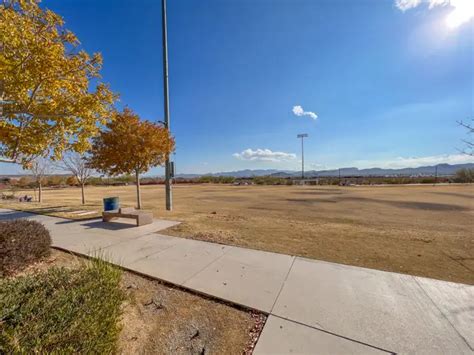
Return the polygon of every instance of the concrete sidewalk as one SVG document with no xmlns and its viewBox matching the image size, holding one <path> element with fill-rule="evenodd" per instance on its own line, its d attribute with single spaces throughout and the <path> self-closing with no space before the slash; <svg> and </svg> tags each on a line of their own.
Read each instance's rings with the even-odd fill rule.
<svg viewBox="0 0 474 355">
<path fill-rule="evenodd" d="M 0 219 L 29 218 L 43 222 L 51 232 L 54 246 L 80 254 L 92 256 L 100 255 L 121 266 L 190 289 L 267 313 L 269 317 L 255 349 L 255 354 L 298 353 L 430 353 L 472 354 L 474 346 L 474 286 L 453 283 L 326 262 L 279 254 L 162 235 L 157 232 L 176 223 L 168 221 L 156 221 L 151 225 L 136 227 L 129 224 L 103 223 L 98 220 L 79 222 L 0 209 Z"/>
</svg>

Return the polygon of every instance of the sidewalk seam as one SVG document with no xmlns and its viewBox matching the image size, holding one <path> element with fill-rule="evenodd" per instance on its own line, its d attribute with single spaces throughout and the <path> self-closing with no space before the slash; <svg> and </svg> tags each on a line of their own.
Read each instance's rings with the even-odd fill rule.
<svg viewBox="0 0 474 355">
<path fill-rule="evenodd" d="M 344 339 L 348 341 L 354 342 L 362 345 L 376 349 L 390 354 L 397 354 L 396 352 L 392 351 L 373 345 L 354 339 L 323 329 L 307 324 L 294 320 L 273 314 L 271 314 L 271 316 L 287 321 L 312 329 L 323 332 L 330 335 Z"/>
<path fill-rule="evenodd" d="M 291 271 L 293 266 L 296 259 L 296 256 L 293 256 L 293 259 L 289 269 L 283 281 L 279 291 L 276 297 L 270 310 L 269 314 L 274 314 L 272 313 L 277 301 L 278 301 L 280 295 L 286 282 Z"/>
<path fill-rule="evenodd" d="M 430 296 L 428 293 L 419 282 L 415 276 L 412 276 L 415 282 L 425 295 L 431 302 L 440 313 L 442 316 L 454 330 L 463 341 L 468 347 L 471 351 L 474 351 L 473 347 L 470 344 L 467 340 L 458 330 L 441 309 L 436 303 Z"/>
</svg>

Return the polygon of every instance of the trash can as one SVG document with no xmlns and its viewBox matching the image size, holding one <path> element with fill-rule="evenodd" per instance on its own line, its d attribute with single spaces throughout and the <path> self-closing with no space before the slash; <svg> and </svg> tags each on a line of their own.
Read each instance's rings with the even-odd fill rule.
<svg viewBox="0 0 474 355">
<path fill-rule="evenodd" d="M 104 211 L 118 210 L 120 206 L 119 199 L 119 197 L 109 197 L 103 199 Z"/>
</svg>

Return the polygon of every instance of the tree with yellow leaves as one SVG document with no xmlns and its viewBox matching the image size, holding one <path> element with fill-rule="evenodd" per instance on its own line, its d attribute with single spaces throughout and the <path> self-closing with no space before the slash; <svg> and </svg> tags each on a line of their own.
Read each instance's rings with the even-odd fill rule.
<svg viewBox="0 0 474 355">
<path fill-rule="evenodd" d="M 135 175 L 137 190 L 137 203 L 138 209 L 141 209 L 140 179 L 140 174 L 147 172 L 152 167 L 162 165 L 174 150 L 175 144 L 174 140 L 167 129 L 161 125 L 150 122 L 145 120 L 143 121 L 131 110 L 127 108 L 120 112 L 116 112 L 113 119 L 107 124 L 106 129 L 100 132 L 97 136 L 93 138 L 92 147 L 90 151 L 89 166 L 92 168 L 109 175 L 131 174 Z"/>
<path fill-rule="evenodd" d="M 38 5 L 39 0 L 4 0 L 0 5 L 0 161 L 23 164 L 26 168 L 35 157 L 41 156 L 59 159 L 65 149 L 84 153 L 90 146 L 89 139 L 98 132 L 99 126 L 106 123 L 116 97 L 105 84 L 99 82 L 91 92 L 88 85 L 91 79 L 98 78 L 102 65 L 101 55 L 96 53 L 91 56 L 84 51 L 78 49 L 79 42 L 75 35 L 64 27 L 64 20 L 54 12 L 41 9 Z"/>
</svg>

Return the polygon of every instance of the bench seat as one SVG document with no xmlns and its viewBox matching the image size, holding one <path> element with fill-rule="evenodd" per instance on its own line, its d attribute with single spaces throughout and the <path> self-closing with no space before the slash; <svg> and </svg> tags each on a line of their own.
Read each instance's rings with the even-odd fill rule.
<svg viewBox="0 0 474 355">
<path fill-rule="evenodd" d="M 108 222 L 115 218 L 120 218 L 135 219 L 137 226 L 139 226 L 153 223 L 153 214 L 150 212 L 146 212 L 138 210 L 131 208 L 115 210 L 110 211 L 106 211 L 102 212 L 102 218 L 104 222 Z"/>
</svg>

